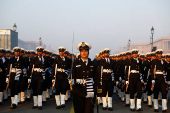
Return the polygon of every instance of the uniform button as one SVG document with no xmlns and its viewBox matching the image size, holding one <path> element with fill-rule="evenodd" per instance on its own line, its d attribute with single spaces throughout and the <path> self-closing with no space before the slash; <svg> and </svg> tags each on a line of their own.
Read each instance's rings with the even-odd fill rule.
<svg viewBox="0 0 170 113">
<path fill-rule="evenodd" d="M 87 77 L 88 77 L 88 76 L 87 75 Z"/>
</svg>

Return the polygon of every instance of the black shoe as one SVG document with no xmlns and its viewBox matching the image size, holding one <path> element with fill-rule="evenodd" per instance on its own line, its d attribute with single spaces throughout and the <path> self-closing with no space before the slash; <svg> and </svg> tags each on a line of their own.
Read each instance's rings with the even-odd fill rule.
<svg viewBox="0 0 170 113">
<path fill-rule="evenodd" d="M 60 106 L 62 107 L 60 108 L 65 108 L 65 104 L 64 104 Z"/>
<path fill-rule="evenodd" d="M 100 105 L 103 105 L 103 103 L 100 103 Z"/>
<path fill-rule="evenodd" d="M 154 112 L 159 112 L 159 110 L 158 109 L 154 109 Z"/>
<path fill-rule="evenodd" d="M 29 98 L 27 98 L 27 101 L 32 100 Z"/>
<path fill-rule="evenodd" d="M 11 110 L 12 109 L 16 109 L 17 108 L 16 104 L 12 104 Z"/>
<path fill-rule="evenodd" d="M 46 102 L 47 101 L 43 101 L 41 102 L 45 104 Z"/>
<path fill-rule="evenodd" d="M 140 108 L 136 111 L 144 111 L 142 110 L 144 109 Z"/>
<path fill-rule="evenodd" d="M 102 110 L 107 110 L 107 108 L 105 107 L 103 107 Z"/>
<path fill-rule="evenodd" d="M 20 103 L 23 104 L 26 102 L 24 101 L 22 102 Z"/>
<path fill-rule="evenodd" d="M 32 109 L 34 109 L 39 108 L 37 106 L 33 106 Z"/>
<path fill-rule="evenodd" d="M 124 105 L 127 107 L 128 107 L 131 105 L 129 104 Z"/>
<path fill-rule="evenodd" d="M 121 100 L 121 102 L 126 102 L 123 100 Z"/>
<path fill-rule="evenodd" d="M 38 109 L 41 110 L 42 110 L 42 106 L 39 106 Z"/>
<path fill-rule="evenodd" d="M 68 103 L 68 100 L 65 100 L 65 103 Z"/>
<path fill-rule="evenodd" d="M 113 111 L 113 108 L 108 108 L 109 111 Z"/>
<path fill-rule="evenodd" d="M 135 109 L 131 109 L 131 111 L 135 111 Z"/>
<path fill-rule="evenodd" d="M 169 110 L 164 110 L 161 112 L 169 112 Z"/>
<path fill-rule="evenodd" d="M 8 99 L 3 99 L 3 101 L 7 101 L 9 99 L 7 98 Z"/>
<path fill-rule="evenodd" d="M 56 109 L 60 109 L 62 107 L 60 106 L 56 106 Z"/>
<path fill-rule="evenodd" d="M 152 108 L 152 105 L 148 105 L 148 107 Z"/>
<path fill-rule="evenodd" d="M 52 98 L 52 95 L 50 95 L 50 98 Z"/>
</svg>

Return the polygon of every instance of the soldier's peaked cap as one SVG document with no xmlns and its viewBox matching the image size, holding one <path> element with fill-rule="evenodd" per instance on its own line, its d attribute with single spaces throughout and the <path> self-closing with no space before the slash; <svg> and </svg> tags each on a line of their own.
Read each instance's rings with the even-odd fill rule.
<svg viewBox="0 0 170 113">
<path fill-rule="evenodd" d="M 58 49 L 59 51 L 63 51 L 63 53 L 66 49 L 67 48 L 60 46 Z"/>
<path fill-rule="evenodd" d="M 86 42 L 81 42 L 83 43 L 79 43 L 77 46 L 77 50 L 82 50 L 83 49 L 90 50 L 91 49 L 91 45 Z"/>
<path fill-rule="evenodd" d="M 36 46 L 36 51 L 39 52 L 43 52 L 44 48 L 42 46 L 38 46 L 37 48 Z"/>
<path fill-rule="evenodd" d="M 21 48 L 19 47 L 15 47 L 14 46 L 13 51 L 18 52 L 22 51 L 21 50 Z"/>
</svg>

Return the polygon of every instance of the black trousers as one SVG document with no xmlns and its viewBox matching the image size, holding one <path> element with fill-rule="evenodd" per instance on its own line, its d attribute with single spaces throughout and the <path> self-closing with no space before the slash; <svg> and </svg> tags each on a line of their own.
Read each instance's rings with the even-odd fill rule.
<svg viewBox="0 0 170 113">
<path fill-rule="evenodd" d="M 93 105 L 92 100 L 94 99 L 90 98 L 81 97 L 75 94 L 73 94 L 73 101 L 74 109 L 75 113 L 94 113 L 94 103 Z"/>
<path fill-rule="evenodd" d="M 31 84 L 33 91 L 33 96 L 42 95 L 42 84 L 43 80 L 42 75 L 35 75 L 33 76 L 31 82 L 32 80 Z"/>
<path fill-rule="evenodd" d="M 102 97 L 106 97 L 108 91 L 108 97 L 112 97 L 113 95 L 113 83 L 115 83 L 111 81 L 113 80 L 102 80 Z"/>
<path fill-rule="evenodd" d="M 14 95 L 18 95 L 20 87 L 20 81 L 16 80 L 15 81 L 15 76 L 11 76 L 10 79 L 10 83 L 9 81 L 11 92 L 11 97 L 14 97 Z"/>
<path fill-rule="evenodd" d="M 6 86 L 6 79 L 4 74 L 2 75 L 0 75 L 0 92 L 4 92 L 2 91 L 5 90 Z"/>
<path fill-rule="evenodd" d="M 20 91 L 23 92 L 27 89 L 28 85 L 28 78 L 25 76 L 24 75 L 21 79 L 20 86 Z"/>
<path fill-rule="evenodd" d="M 167 83 L 165 83 L 165 79 L 164 79 L 163 75 L 158 75 L 160 76 L 156 76 L 154 88 L 154 99 L 158 99 L 159 92 L 161 91 L 162 95 L 162 99 L 167 99 Z"/>
<path fill-rule="evenodd" d="M 68 80 L 66 79 L 56 79 L 56 84 L 55 82 L 56 86 L 55 84 L 56 88 L 56 94 L 54 95 L 60 95 L 60 93 L 65 95 L 66 93 L 68 82 Z"/>
<path fill-rule="evenodd" d="M 141 99 L 142 91 L 141 92 L 142 88 L 142 84 L 140 78 L 130 78 L 129 80 L 130 94 L 130 99 L 134 99 L 134 95 L 137 91 L 137 98 L 140 99 Z"/>
<path fill-rule="evenodd" d="M 150 77 L 148 78 L 150 79 L 148 79 L 146 88 L 145 93 L 146 91 L 148 96 L 152 95 L 153 91 L 151 89 L 152 81 Z"/>
</svg>

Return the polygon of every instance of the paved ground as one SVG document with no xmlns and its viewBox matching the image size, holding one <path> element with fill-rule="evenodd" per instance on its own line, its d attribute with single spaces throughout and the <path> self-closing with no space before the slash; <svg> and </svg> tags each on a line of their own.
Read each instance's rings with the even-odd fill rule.
<svg viewBox="0 0 170 113">
<path fill-rule="evenodd" d="M 33 100 L 27 101 L 26 102 L 24 105 L 18 105 L 17 109 L 13 110 L 10 109 L 10 100 L 6 101 L 4 101 L 3 105 L 0 105 L 0 112 L 5 113 L 11 113 L 9 112 L 14 113 L 54 113 L 52 112 L 59 113 L 70 113 L 71 108 L 72 104 L 72 101 L 70 101 L 67 103 L 65 108 L 63 109 L 58 110 L 55 108 L 56 106 L 54 98 L 49 100 L 48 100 L 46 104 L 43 104 L 43 109 L 41 110 L 36 109 L 32 109 L 33 104 Z M 102 107 L 100 104 L 99 109 L 99 113 L 112 113 L 110 112 L 119 113 L 132 113 L 129 108 L 130 107 L 125 107 L 125 103 L 120 101 L 120 100 L 116 94 L 114 94 L 113 97 L 113 111 L 107 111 L 109 110 L 104 111 L 103 112 Z M 142 104 L 143 111 L 141 112 L 137 112 L 139 113 L 150 113 L 154 112 L 153 109 L 154 108 L 148 108 L 147 104 L 143 103 Z M 159 102 L 160 106 L 159 112 L 163 112 L 161 110 L 161 102 Z M 95 107 L 95 112 L 93 113 L 97 113 L 97 107 Z M 168 104 L 168 108 L 170 109 L 170 101 Z M 136 112 L 138 111 L 134 111 Z M 170 95 L 169 96 L 170 98 Z"/>
</svg>

